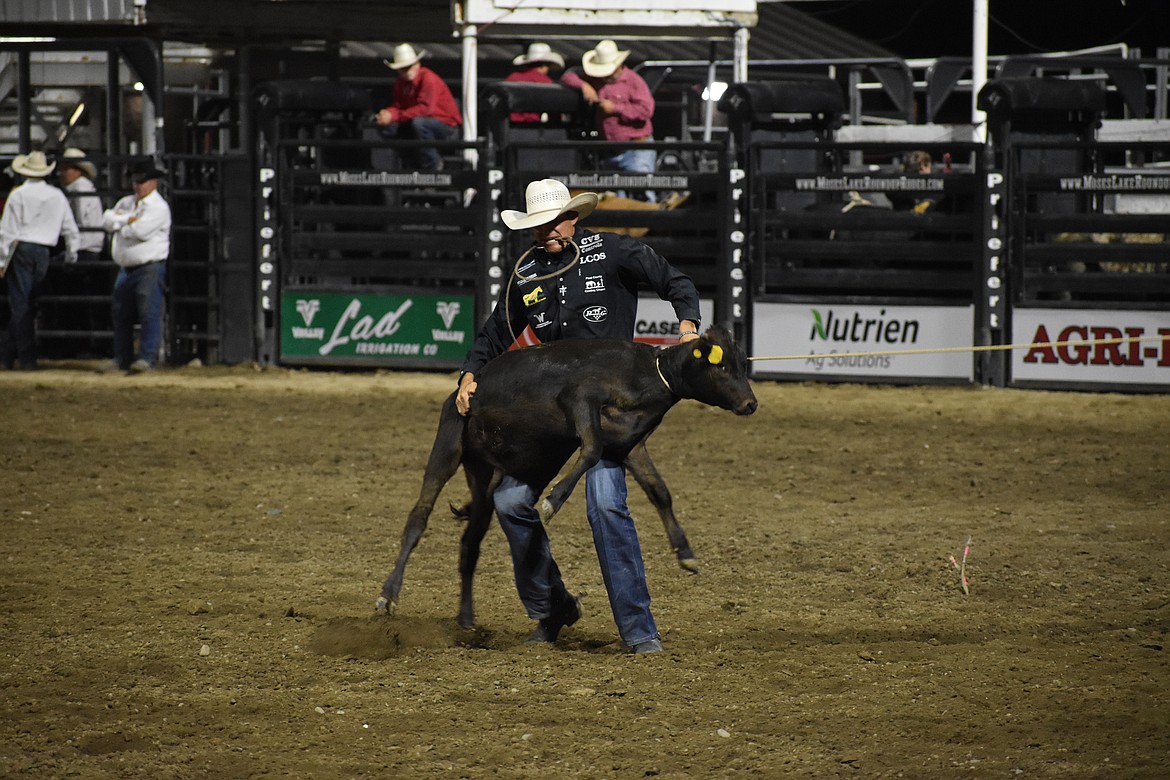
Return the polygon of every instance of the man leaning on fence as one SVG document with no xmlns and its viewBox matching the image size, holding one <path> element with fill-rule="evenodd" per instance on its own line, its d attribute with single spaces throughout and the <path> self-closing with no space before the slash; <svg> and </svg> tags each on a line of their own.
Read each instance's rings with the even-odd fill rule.
<svg viewBox="0 0 1170 780">
<path fill-rule="evenodd" d="M 114 337 L 113 359 L 102 366 L 102 372 L 129 371 L 134 374 L 154 370 L 162 340 L 162 311 L 167 260 L 170 249 L 171 210 L 157 190 L 158 180 L 166 174 L 148 160 L 134 164 L 130 173 L 134 194 L 125 197 L 103 214 L 103 227 L 112 235 L 111 254 L 120 268 L 115 283 L 112 298 Z M 138 349 L 134 348 L 134 326 L 138 321 L 141 325 Z"/>
<path fill-rule="evenodd" d="M 613 40 L 604 40 L 582 56 L 582 74 L 573 69 L 565 72 L 560 82 L 570 88 L 580 91 L 587 104 L 594 109 L 596 127 L 602 139 L 609 142 L 634 143 L 648 143 L 654 141 L 652 119 L 655 109 L 655 101 L 644 79 L 624 64 L 631 51 L 619 49 Z M 603 168 L 650 175 L 656 170 L 657 154 L 653 148 L 615 150 L 604 159 Z M 646 190 L 646 201 L 657 202 L 657 195 L 651 190 Z"/>
</svg>

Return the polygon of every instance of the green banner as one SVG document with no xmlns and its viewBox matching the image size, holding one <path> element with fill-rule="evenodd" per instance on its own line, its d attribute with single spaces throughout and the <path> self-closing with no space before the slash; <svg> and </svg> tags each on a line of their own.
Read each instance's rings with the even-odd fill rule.
<svg viewBox="0 0 1170 780">
<path fill-rule="evenodd" d="M 469 295 L 350 293 L 285 290 L 281 299 L 281 357 L 290 361 L 319 363 L 398 362 L 457 365 L 461 364 L 474 336 L 474 298 Z"/>
</svg>

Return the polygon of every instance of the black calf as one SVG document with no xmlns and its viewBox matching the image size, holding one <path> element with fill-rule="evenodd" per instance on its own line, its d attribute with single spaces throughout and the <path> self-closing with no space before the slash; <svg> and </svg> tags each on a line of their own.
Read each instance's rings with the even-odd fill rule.
<svg viewBox="0 0 1170 780">
<path fill-rule="evenodd" d="M 562 341 L 506 353 L 487 364 L 477 377 L 478 387 L 466 420 L 456 413 L 453 393 L 443 405 L 437 437 L 427 464 L 419 499 L 409 515 L 395 568 L 383 586 L 378 607 L 392 609 L 397 603 L 408 558 L 421 537 L 437 496 L 462 462 L 471 493 L 460 556 L 461 592 L 459 624 L 473 626 L 472 580 L 492 511 L 492 494 L 501 474 L 508 473 L 542 492 L 577 450 L 579 454 L 570 473 L 553 487 L 539 509 L 546 523 L 559 510 L 585 472 L 603 458 L 624 462 L 655 504 L 681 560 L 689 545 L 670 508 L 670 494 L 645 449 L 645 440 L 675 403 L 686 397 L 744 415 L 753 413 L 758 405 L 747 378 L 747 358 L 725 329 L 712 327 L 701 339 L 663 350 L 627 341 Z"/>
</svg>

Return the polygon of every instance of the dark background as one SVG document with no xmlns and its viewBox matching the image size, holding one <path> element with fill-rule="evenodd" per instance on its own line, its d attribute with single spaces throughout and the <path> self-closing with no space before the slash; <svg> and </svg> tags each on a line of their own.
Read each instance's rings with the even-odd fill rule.
<svg viewBox="0 0 1170 780">
<path fill-rule="evenodd" d="M 1069 50 L 1118 43 L 1141 48 L 1144 57 L 1154 57 L 1156 47 L 1170 47 L 1170 0 L 990 0 L 989 55 L 1023 54 Z M 797 2 L 792 7 L 910 59 L 942 56 L 970 56 L 972 43 L 972 0 L 822 0 L 818 2 Z"/>
</svg>

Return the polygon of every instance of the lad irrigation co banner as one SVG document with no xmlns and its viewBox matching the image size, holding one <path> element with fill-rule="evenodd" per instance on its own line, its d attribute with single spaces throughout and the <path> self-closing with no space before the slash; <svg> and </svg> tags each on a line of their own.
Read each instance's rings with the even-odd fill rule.
<svg viewBox="0 0 1170 780">
<path fill-rule="evenodd" d="M 280 315 L 281 326 L 280 361 L 289 364 L 399 366 L 451 368 L 461 365 L 474 336 L 474 299 L 468 295 L 354 293 L 286 290 L 282 293 Z"/>
<path fill-rule="evenodd" d="M 895 381 L 932 380 L 974 382 L 974 362 L 971 353 L 960 352 L 907 355 L 873 354 L 846 356 L 855 353 L 881 353 L 897 351 L 969 347 L 972 342 L 974 307 L 902 306 L 866 306 L 843 304 L 784 304 L 756 302 L 754 309 L 752 336 L 753 376 L 819 380 L 825 379 Z M 782 360 L 766 360 L 770 356 L 806 356 Z"/>
</svg>

